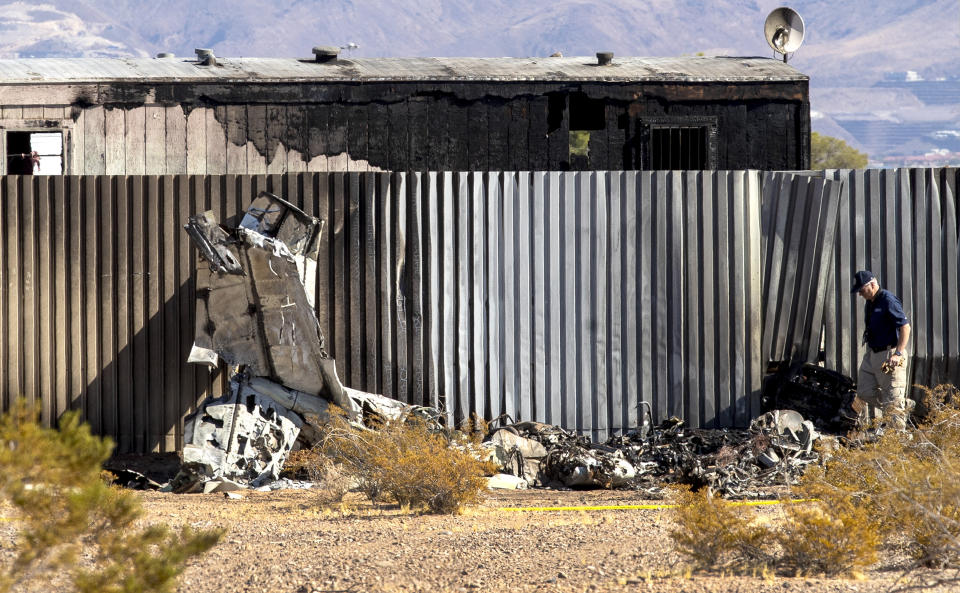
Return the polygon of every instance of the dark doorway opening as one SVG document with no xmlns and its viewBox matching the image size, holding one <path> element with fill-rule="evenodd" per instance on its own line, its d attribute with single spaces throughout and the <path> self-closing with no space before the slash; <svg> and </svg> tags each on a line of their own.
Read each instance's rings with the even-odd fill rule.
<svg viewBox="0 0 960 593">
<path fill-rule="evenodd" d="M 8 131 L 6 135 L 7 174 L 16 175 L 58 175 L 63 174 L 63 133 L 58 131 L 52 132 Z"/>
</svg>

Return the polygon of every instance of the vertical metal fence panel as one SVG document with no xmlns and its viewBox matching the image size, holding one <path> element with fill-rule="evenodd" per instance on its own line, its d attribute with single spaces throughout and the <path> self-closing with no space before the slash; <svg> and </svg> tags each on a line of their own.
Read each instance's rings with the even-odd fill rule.
<svg viewBox="0 0 960 593">
<path fill-rule="evenodd" d="M 655 397 L 652 368 L 655 354 L 655 346 L 653 342 L 652 291 L 654 285 L 652 281 L 652 246 L 656 244 L 651 239 L 654 226 L 654 213 L 653 198 L 651 194 L 652 172 L 639 172 L 636 177 L 637 199 L 639 219 L 634 248 L 638 254 L 638 266 L 636 276 L 639 283 L 638 294 L 638 325 L 639 343 L 637 351 L 638 357 L 637 367 L 640 378 L 640 391 L 639 400 L 645 403 L 652 414 Z"/>
<path fill-rule="evenodd" d="M 566 427 L 576 427 L 579 415 L 578 374 L 579 362 L 577 358 L 577 328 L 578 324 L 577 297 L 577 264 L 576 260 L 578 236 L 577 229 L 577 174 L 563 174 L 561 179 L 562 189 L 560 196 L 562 217 L 561 226 L 564 239 L 560 259 L 562 296 L 561 297 L 561 358 L 563 380 L 561 394 L 561 400 L 563 408 L 561 424 Z"/>
<path fill-rule="evenodd" d="M 442 342 L 440 336 L 443 326 L 441 308 L 443 301 L 440 290 L 442 272 L 440 261 L 443 251 L 440 231 L 441 215 L 439 200 L 442 196 L 438 195 L 440 187 L 437 181 L 438 172 L 429 172 L 425 190 L 424 213 L 425 238 L 424 236 L 425 261 L 427 269 L 426 289 L 431 296 L 424 306 L 431 322 L 426 325 L 428 347 L 426 351 L 426 392 L 428 405 L 438 407 L 442 406 L 439 395 L 443 393 L 441 382 L 440 362 Z M 371 228 L 366 231 L 368 235 L 375 231 Z M 367 391 L 373 391 L 376 387 L 368 387 Z"/>
<path fill-rule="evenodd" d="M 683 293 L 684 297 L 684 307 L 688 314 L 685 325 L 684 375 L 686 399 L 684 403 L 687 417 L 698 423 L 702 422 L 701 400 L 704 394 L 702 387 L 700 370 L 703 360 L 701 353 L 701 338 L 705 335 L 701 302 L 704 283 L 701 274 L 703 268 L 699 264 L 703 255 L 702 250 L 700 225 L 702 221 L 699 215 L 702 208 L 700 199 L 704 173 L 698 173 L 687 175 L 683 186 L 684 198 L 683 202 L 684 234 L 684 281 L 686 288 Z"/>
<path fill-rule="evenodd" d="M 664 408 L 670 416 L 687 417 L 684 407 L 685 395 L 684 323 L 688 323 L 688 312 L 692 310 L 684 307 L 685 282 L 684 273 L 684 254 L 685 226 L 683 204 L 687 197 L 684 193 L 685 186 L 682 179 L 687 176 L 696 176 L 696 172 L 682 173 L 673 171 L 669 173 L 667 182 L 664 188 L 667 192 L 669 206 L 665 209 L 668 221 L 667 228 L 669 233 L 668 257 L 663 261 L 666 273 L 666 281 L 664 287 L 668 294 L 664 303 L 667 313 L 667 350 L 668 354 L 666 392 L 668 403 Z"/>
<path fill-rule="evenodd" d="M 435 298 L 439 301 L 440 315 L 435 318 L 440 326 L 440 347 L 441 353 L 439 357 L 442 401 L 444 406 L 448 423 L 453 423 L 456 411 L 457 375 L 455 367 L 457 315 L 456 306 L 456 262 L 455 258 L 456 230 L 453 224 L 456 206 L 453 173 L 443 171 L 438 192 L 439 222 L 438 229 L 440 248 L 440 268 L 442 275 L 442 285 Z"/>
<path fill-rule="evenodd" d="M 592 174 L 587 172 L 576 173 L 579 189 L 577 195 L 576 266 L 576 282 L 577 286 L 576 301 L 577 336 L 576 341 L 577 361 L 579 378 L 575 400 L 577 404 L 577 430 L 586 432 L 593 426 L 595 421 L 593 401 L 594 383 L 592 356 L 594 345 L 591 334 L 594 324 L 591 307 L 592 265 L 590 254 L 592 227 L 591 226 L 592 203 L 595 198 L 591 181 Z"/>
<path fill-rule="evenodd" d="M 759 224 L 762 195 L 762 183 L 759 175 L 755 172 L 744 174 L 745 192 L 744 204 L 745 244 L 744 259 L 747 272 L 745 279 L 744 294 L 749 295 L 746 304 L 745 316 L 747 325 L 744 348 L 747 364 L 747 370 L 745 374 L 746 392 L 750 402 L 749 414 L 751 418 L 761 413 L 760 389 L 765 371 L 762 359 L 762 354 L 758 347 L 762 342 L 762 322 L 760 302 L 762 298 L 762 268 L 760 264 L 763 238 Z"/>
<path fill-rule="evenodd" d="M 608 177 L 608 186 L 606 206 L 607 222 L 603 231 L 608 240 L 606 255 L 609 281 L 606 293 L 607 303 L 605 324 L 608 331 L 607 341 L 608 345 L 606 367 L 606 374 L 603 381 L 608 391 L 607 419 L 609 432 L 620 434 L 630 424 L 630 417 L 624 418 L 622 413 L 626 404 L 625 371 L 623 363 L 624 345 L 623 306 L 624 284 L 623 261 L 623 242 L 625 235 L 623 225 L 622 190 L 623 172 L 609 172 Z"/>
<path fill-rule="evenodd" d="M 815 360 L 819 349 L 826 294 L 825 286 L 832 268 L 840 199 L 841 183 L 812 176 L 783 173 L 765 173 L 763 183 L 764 258 L 763 335 L 762 359 L 764 364 L 770 361 Z"/>
<path fill-rule="evenodd" d="M 547 380 L 546 343 L 548 332 L 545 322 L 547 318 L 546 282 L 546 240 L 545 219 L 547 208 L 545 201 L 544 183 L 546 174 L 542 172 L 533 172 L 531 178 L 531 231 L 529 235 L 531 239 L 532 267 L 531 271 L 532 280 L 532 342 L 531 346 L 533 367 L 532 382 L 533 417 L 546 420 Z"/>
<path fill-rule="evenodd" d="M 516 309 L 514 317 L 516 342 L 516 380 L 515 385 L 517 402 L 516 417 L 526 420 L 535 419 L 532 367 L 534 360 L 532 354 L 532 320 L 531 307 L 533 299 L 531 216 L 532 193 L 531 188 L 531 172 L 519 172 L 516 184 L 514 230 L 514 259 L 513 270 L 515 282 L 515 297 Z"/>
<path fill-rule="evenodd" d="M 721 179 L 718 173 L 708 173 L 703 182 L 700 203 L 699 229 L 702 240 L 699 266 L 702 280 L 701 304 L 703 308 L 702 333 L 701 338 L 702 346 L 701 375 L 700 379 L 702 387 L 700 404 L 701 408 L 699 421 L 701 426 L 714 426 L 718 424 L 717 392 L 718 381 L 717 366 L 719 342 L 718 337 L 718 327 L 714 306 L 716 301 L 717 281 L 715 259 L 716 255 L 714 226 L 717 186 Z"/>
<path fill-rule="evenodd" d="M 20 269 L 22 292 L 21 310 L 23 316 L 20 337 L 23 349 L 23 366 L 22 395 L 30 404 L 39 403 L 39 395 L 37 376 L 37 359 L 39 351 L 37 340 L 37 313 L 38 293 L 36 283 L 38 274 L 36 269 L 37 259 L 36 246 L 39 233 L 25 232 L 22 238 L 20 247 L 21 265 Z M 20 188 L 20 210 L 22 229 L 36 229 L 34 179 L 27 177 L 22 180 Z"/>
<path fill-rule="evenodd" d="M 57 416 L 58 412 L 69 409 L 69 388 L 71 377 L 69 329 L 72 317 L 70 309 L 69 242 L 69 216 L 68 189 L 71 177 L 60 176 L 55 179 L 48 206 L 54 219 L 52 231 L 53 253 L 53 306 L 55 310 L 53 324 L 55 348 L 55 381 L 51 393 L 46 394 L 52 403 L 48 412 L 50 421 Z M 0 297 L 0 329 L 3 325 L 2 318 L 3 301 Z M 2 386 L 3 371 L 0 369 L 0 386 Z M 142 429 L 145 414 L 140 417 Z"/>
<path fill-rule="evenodd" d="M 99 185 L 105 178 L 85 177 L 82 199 L 82 210 L 84 215 L 79 220 L 82 230 L 81 244 L 84 249 L 82 264 L 84 283 L 84 303 L 82 308 L 85 312 L 85 323 L 81 339 L 84 343 L 86 358 L 85 373 L 86 397 L 83 411 L 93 433 L 102 433 L 101 407 L 102 403 L 101 380 L 101 369 L 99 351 L 99 345 L 102 338 L 99 325 L 99 310 L 101 298 L 99 243 L 96 223 L 100 217 L 97 198 Z M 176 319 L 171 314 L 168 319 Z M 175 370 L 170 373 L 175 375 Z"/>
<path fill-rule="evenodd" d="M 502 233 L 501 215 L 502 201 L 502 173 L 491 172 L 484 174 L 486 190 L 485 224 L 486 228 L 486 265 L 488 271 L 486 281 L 486 317 L 484 327 L 487 335 L 486 356 L 487 381 L 484 395 L 485 401 L 484 417 L 497 419 L 503 412 L 503 394 L 501 386 L 502 350 L 503 340 L 507 338 L 502 323 L 501 286 L 503 275 L 499 271 L 503 270 L 503 261 L 501 257 Z"/>
<path fill-rule="evenodd" d="M 394 369 L 395 354 L 393 346 L 395 338 L 393 319 L 393 271 L 392 246 L 395 240 L 395 233 L 393 229 L 393 220 L 392 198 L 394 179 L 390 176 L 383 176 L 387 179 L 381 179 L 382 184 L 378 191 L 378 203 L 376 213 L 376 223 L 380 229 L 378 246 L 379 254 L 378 260 L 380 267 L 378 275 L 379 280 L 378 295 L 380 318 L 380 337 L 379 352 L 381 361 L 379 390 L 385 393 L 394 393 L 395 386 Z M 317 313 L 322 327 L 329 321 L 324 316 L 324 311 L 318 309 Z M 323 268 L 328 265 L 321 250 L 317 267 Z M 325 183 L 321 182 L 321 205 L 327 198 Z M 322 281 L 329 282 L 329 274 L 325 280 L 321 275 Z"/>
<path fill-rule="evenodd" d="M 547 384 L 548 388 L 545 422 L 558 425 L 563 423 L 562 335 L 563 331 L 561 301 L 563 281 L 562 272 L 562 246 L 566 238 L 562 231 L 562 202 L 561 195 L 562 187 L 560 172 L 552 172 L 548 174 L 545 201 L 547 208 L 546 218 L 547 236 L 547 252 L 549 260 L 547 267 L 548 278 L 547 287 L 548 310 L 546 325 L 548 332 L 547 358 L 548 368 Z"/>
<path fill-rule="evenodd" d="M 609 287 L 609 254 L 607 250 L 608 229 L 607 224 L 607 206 L 608 196 L 606 180 L 607 173 L 601 172 L 594 172 L 592 185 L 590 231 L 590 261 L 589 268 L 591 272 L 589 283 L 591 295 L 592 338 L 591 359 L 592 373 L 594 386 L 591 390 L 594 414 L 593 426 L 584 428 L 593 432 L 592 436 L 598 440 L 606 440 L 609 426 L 608 411 L 610 394 L 607 373 L 607 355 L 611 348 L 607 322 L 607 294 Z"/>
<path fill-rule="evenodd" d="M 730 249 L 730 181 L 725 177 L 718 180 L 714 197 L 714 231 L 716 288 L 715 292 L 716 304 L 714 311 L 716 335 L 716 363 L 717 390 L 715 396 L 717 415 L 714 421 L 716 425 L 727 426 L 734 424 L 733 403 L 731 396 L 732 386 L 731 348 L 734 337 L 730 315 L 730 298 L 737 296 L 731 294 L 730 277 L 731 254 Z"/>
<path fill-rule="evenodd" d="M 624 390 L 620 419 L 620 427 L 625 430 L 640 417 L 638 408 L 641 397 L 638 353 L 639 341 L 639 317 L 637 313 L 639 288 L 640 282 L 637 273 L 639 262 L 637 251 L 638 210 L 642 211 L 644 207 L 639 203 L 637 189 L 637 174 L 634 170 L 623 173 L 621 206 L 623 211 L 621 250 L 623 255 L 622 270 L 622 280 L 623 292 L 622 296 L 623 310 L 621 321 L 624 338 L 623 357 L 624 372 L 622 377 Z"/>
<path fill-rule="evenodd" d="M 485 416 L 485 400 L 489 395 L 486 381 L 487 375 L 486 338 L 485 334 L 487 302 L 486 251 L 485 242 L 487 238 L 485 218 L 487 194 L 482 173 L 470 173 L 471 206 L 470 211 L 470 266 L 469 283 L 471 290 L 471 316 L 469 327 L 471 334 L 469 354 L 472 374 L 472 384 L 473 402 L 470 410 Z"/>
<path fill-rule="evenodd" d="M 455 374 L 457 387 L 455 415 L 459 418 L 466 417 L 472 409 L 471 398 L 471 343 L 469 329 L 471 321 L 470 255 L 469 249 L 472 239 L 470 232 L 470 179 L 467 173 L 461 172 L 456 175 L 454 193 L 451 201 L 455 208 L 453 227 L 456 231 L 455 249 L 456 253 L 456 370 Z"/>
</svg>

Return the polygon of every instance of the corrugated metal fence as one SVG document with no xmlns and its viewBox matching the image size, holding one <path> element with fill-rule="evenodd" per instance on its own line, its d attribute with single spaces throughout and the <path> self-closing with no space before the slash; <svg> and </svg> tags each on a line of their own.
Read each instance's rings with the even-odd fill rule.
<svg viewBox="0 0 960 593">
<path fill-rule="evenodd" d="M 181 227 L 189 214 L 211 208 L 228 225 L 261 188 L 277 193 L 329 222 L 318 269 L 318 315 L 345 383 L 412 402 L 443 406 L 455 420 L 475 411 L 489 418 L 502 414 L 560 424 L 601 438 L 637 423 L 639 401 L 649 402 L 657 419 L 676 414 L 696 425 L 742 424 L 757 412 L 760 369 L 759 175 L 755 172 L 619 173 L 439 173 L 295 174 L 279 176 L 65 177 L 4 177 L 0 181 L 4 217 L 0 229 L 0 380 L 4 408 L 19 394 L 40 403 L 47 423 L 67 409 L 80 409 L 95 431 L 118 439 L 121 451 L 173 450 L 181 444 L 182 419 L 203 396 L 223 390 L 223 376 L 184 362 L 192 342 L 195 253 Z"/>
<path fill-rule="evenodd" d="M 185 362 L 193 335 L 195 253 L 181 227 L 188 215 L 210 208 L 229 225 L 260 189 L 275 192 L 328 222 L 317 275 L 318 315 L 342 378 L 349 385 L 411 402 L 443 406 L 455 420 L 475 411 L 491 419 L 501 413 L 573 427 L 598 439 L 636 424 L 641 400 L 650 403 L 656 420 L 674 414 L 700 426 L 745 424 L 757 412 L 762 367 L 768 360 L 816 351 L 822 319 L 828 366 L 855 375 L 863 305 L 848 292 L 853 270 L 869 267 L 903 299 L 914 326 L 912 379 L 921 385 L 960 380 L 957 169 L 827 171 L 827 177 L 749 172 L 425 173 L 295 174 L 273 176 L 71 177 L 0 177 L 0 385 L 4 409 L 18 394 L 40 403 L 47 423 L 67 409 L 81 409 L 95 431 L 118 439 L 121 451 L 175 450 L 181 443 L 182 418 L 205 396 L 223 391 L 223 376 Z"/>
</svg>

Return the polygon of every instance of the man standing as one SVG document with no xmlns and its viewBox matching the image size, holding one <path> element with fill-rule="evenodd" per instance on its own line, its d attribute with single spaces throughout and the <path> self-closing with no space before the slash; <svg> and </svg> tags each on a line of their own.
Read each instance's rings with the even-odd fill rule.
<svg viewBox="0 0 960 593">
<path fill-rule="evenodd" d="M 870 271 L 857 271 L 851 293 L 857 293 L 865 299 L 865 330 L 863 339 L 867 349 L 859 369 L 857 384 L 858 397 L 867 404 L 866 418 L 868 422 L 885 414 L 897 429 L 906 429 L 906 350 L 911 328 L 902 306 L 900 298 L 879 286 L 878 281 Z"/>
</svg>

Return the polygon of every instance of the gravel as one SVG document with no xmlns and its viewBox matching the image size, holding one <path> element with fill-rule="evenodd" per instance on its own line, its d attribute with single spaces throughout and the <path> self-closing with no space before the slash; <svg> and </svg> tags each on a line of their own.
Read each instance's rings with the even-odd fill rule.
<svg viewBox="0 0 960 593">
<path fill-rule="evenodd" d="M 414 515 L 389 506 L 377 508 L 356 499 L 355 504 L 331 510 L 318 507 L 315 490 L 281 490 L 268 492 L 240 491 L 241 499 L 228 499 L 222 494 L 181 494 L 140 492 L 146 512 L 143 522 L 202 528 L 223 527 L 228 530 L 219 545 L 187 567 L 176 590 L 183 593 L 263 592 L 317 593 L 382 591 L 521 592 L 529 591 L 568 592 L 662 591 L 668 593 L 733 592 L 886 592 L 895 586 L 900 573 L 894 564 L 879 565 L 857 579 L 761 577 L 684 576 L 671 543 L 669 510 L 507 511 L 503 507 L 590 506 L 645 503 L 635 493 L 615 491 L 491 491 L 484 502 L 456 516 Z M 14 534 L 11 521 L 0 525 L 3 556 L 9 559 Z M 920 575 L 926 583 L 953 573 L 929 572 Z M 776 506 L 754 508 L 749 512 L 779 514 Z M 943 585 L 929 589 L 939 593 L 958 589 Z"/>
<path fill-rule="evenodd" d="M 196 593 L 246 592 L 421 591 L 489 592 L 498 591 L 661 591 L 674 593 L 792 591 L 887 592 L 901 575 L 896 566 L 882 564 L 856 580 L 842 579 L 766 577 L 667 576 L 683 572 L 668 535 L 671 527 L 668 510 L 504 511 L 503 507 L 592 506 L 645 503 L 630 492 L 590 491 L 494 491 L 483 502 L 458 516 L 411 515 L 392 507 L 377 508 L 365 504 L 354 509 L 323 510 L 316 505 L 316 492 L 288 490 L 272 492 L 243 492 L 242 500 L 229 500 L 220 495 L 143 493 L 148 521 L 229 529 L 221 544 L 186 569 L 178 591 Z M 775 507 L 758 507 L 750 512 L 773 514 L 781 512 Z M 939 575 L 932 572 L 923 576 L 928 582 Z"/>
</svg>

